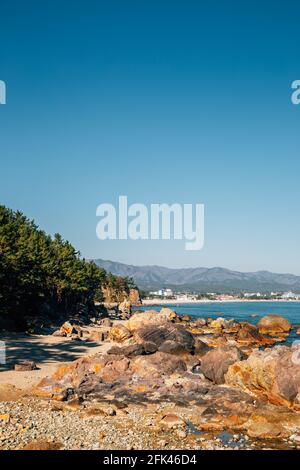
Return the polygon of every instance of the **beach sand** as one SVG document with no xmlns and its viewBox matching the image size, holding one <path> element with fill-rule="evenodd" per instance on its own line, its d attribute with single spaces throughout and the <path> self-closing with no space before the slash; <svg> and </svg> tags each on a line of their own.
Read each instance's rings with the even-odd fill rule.
<svg viewBox="0 0 300 470">
<path fill-rule="evenodd" d="M 70 338 L 66 337 L 57 337 L 50 335 L 32 335 L 17 333 L 8 333 L 4 334 L 0 334 L 0 340 L 5 342 L 6 356 L 6 365 L 0 365 L 0 387 L 7 386 L 12 386 L 24 391 L 30 388 L 43 378 L 52 374 L 55 370 L 58 364 L 65 362 L 71 362 L 81 357 L 98 353 L 105 353 L 110 346 L 109 342 L 99 343 L 84 341 L 74 341 Z M 14 371 L 14 364 L 24 360 L 30 360 L 36 363 L 38 369 L 31 371 Z M 99 331 L 99 328 L 88 327 L 88 332 Z"/>
</svg>

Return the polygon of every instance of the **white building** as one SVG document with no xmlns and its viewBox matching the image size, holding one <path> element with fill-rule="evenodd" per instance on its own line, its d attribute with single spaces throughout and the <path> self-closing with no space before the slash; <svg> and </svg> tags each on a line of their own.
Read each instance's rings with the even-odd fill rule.
<svg viewBox="0 0 300 470">
<path fill-rule="evenodd" d="M 163 297 L 171 297 L 173 296 L 173 292 L 172 290 L 168 288 L 166 289 L 162 288 L 157 291 L 150 292 L 150 295 L 158 296 Z"/>
<path fill-rule="evenodd" d="M 282 294 L 282 298 L 285 299 L 293 299 L 297 298 L 297 295 L 290 291 L 289 292 L 285 292 L 287 293 Z"/>
</svg>

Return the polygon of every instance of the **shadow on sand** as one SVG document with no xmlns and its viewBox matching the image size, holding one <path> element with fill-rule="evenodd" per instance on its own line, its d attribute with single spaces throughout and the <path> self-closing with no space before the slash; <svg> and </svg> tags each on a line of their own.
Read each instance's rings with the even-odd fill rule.
<svg viewBox="0 0 300 470">
<path fill-rule="evenodd" d="M 0 371 L 13 369 L 15 363 L 24 360 L 30 360 L 35 362 L 38 364 L 44 363 L 65 362 L 73 361 L 84 354 L 93 354 L 92 347 L 99 347 L 99 343 L 80 341 L 73 341 L 69 339 L 61 339 L 58 341 L 47 341 L 47 337 L 22 334 L 14 337 L 13 335 L 4 336 L 0 336 L 0 341 L 4 342 L 5 346 L 6 360 L 6 364 L 0 364 Z"/>
</svg>

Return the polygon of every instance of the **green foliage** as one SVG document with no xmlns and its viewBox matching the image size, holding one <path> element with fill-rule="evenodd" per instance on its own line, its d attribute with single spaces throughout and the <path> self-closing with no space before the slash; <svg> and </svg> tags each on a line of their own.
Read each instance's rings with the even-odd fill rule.
<svg viewBox="0 0 300 470">
<path fill-rule="evenodd" d="M 95 263 L 85 261 L 70 243 L 57 234 L 53 238 L 37 227 L 34 222 L 29 220 L 20 212 L 14 212 L 4 206 L 0 206 L 0 316 L 21 317 L 25 315 L 38 315 L 40 311 L 46 307 L 54 312 L 73 313 L 84 305 L 89 306 L 93 305 L 93 301 L 103 301 L 102 286 L 109 284 L 128 290 L 133 281 L 107 274 L 104 269 L 97 267 Z"/>
</svg>

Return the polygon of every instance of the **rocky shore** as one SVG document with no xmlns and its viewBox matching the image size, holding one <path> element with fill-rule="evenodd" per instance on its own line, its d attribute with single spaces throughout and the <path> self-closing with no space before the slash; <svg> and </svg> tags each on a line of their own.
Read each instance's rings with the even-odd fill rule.
<svg viewBox="0 0 300 470">
<path fill-rule="evenodd" d="M 87 343 L 91 341 L 102 346 L 95 354 L 82 356 L 74 361 L 58 364 L 54 373 L 43 377 L 31 387 L 22 391 L 5 383 L 0 386 L 0 445 L 2 449 L 201 449 L 300 449 L 300 345 L 281 346 L 292 327 L 286 319 L 277 315 L 269 315 L 259 320 L 256 326 L 234 320 L 181 317 L 174 311 L 165 307 L 159 312 L 152 310 L 130 314 L 130 304 L 121 305 L 121 319 L 109 314 L 93 319 L 90 329 L 68 322 L 55 331 L 54 337 L 68 337 L 70 341 Z"/>
</svg>

